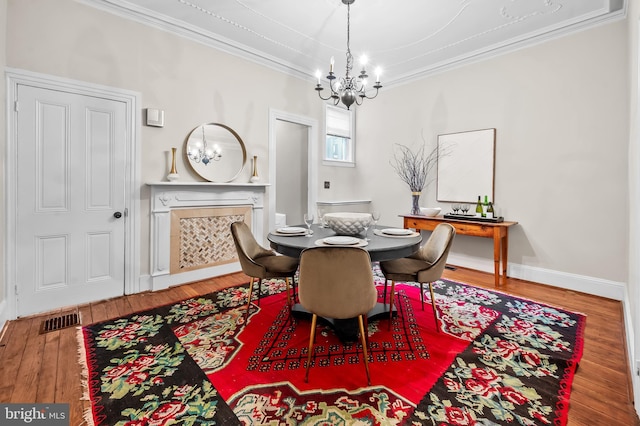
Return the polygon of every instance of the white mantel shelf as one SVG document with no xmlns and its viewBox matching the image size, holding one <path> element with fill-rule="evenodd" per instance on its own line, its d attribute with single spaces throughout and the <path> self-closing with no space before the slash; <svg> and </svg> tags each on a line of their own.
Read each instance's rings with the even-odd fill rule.
<svg viewBox="0 0 640 426">
<path fill-rule="evenodd" d="M 157 182 L 152 182 L 145 184 L 149 186 L 168 187 L 192 186 L 213 187 L 265 187 L 271 184 L 265 183 L 248 183 L 230 182 L 226 183 L 206 182 L 197 181 L 189 182 L 176 182 L 161 181 Z"/>
<path fill-rule="evenodd" d="M 174 285 L 205 279 L 242 270 L 237 262 L 175 274 L 170 274 L 170 254 L 171 210 L 175 209 L 238 206 L 251 206 L 251 228 L 258 242 L 262 244 L 262 239 L 264 224 L 264 201 L 266 188 L 269 183 L 251 183 L 171 182 L 163 181 L 146 183 L 151 188 L 150 201 L 150 207 L 151 233 L 150 237 L 151 269 L 151 290 L 158 290 Z"/>
</svg>

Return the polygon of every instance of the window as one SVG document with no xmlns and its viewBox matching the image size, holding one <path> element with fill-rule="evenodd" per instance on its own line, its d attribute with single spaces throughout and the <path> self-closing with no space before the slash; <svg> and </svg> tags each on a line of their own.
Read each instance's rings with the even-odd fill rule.
<svg viewBox="0 0 640 426">
<path fill-rule="evenodd" d="M 326 134 L 324 159 L 323 164 L 327 165 L 353 167 L 355 166 L 354 146 L 355 142 L 353 127 L 354 127 L 354 116 L 352 111 L 347 110 L 327 104 L 325 112 L 325 123 Z"/>
</svg>

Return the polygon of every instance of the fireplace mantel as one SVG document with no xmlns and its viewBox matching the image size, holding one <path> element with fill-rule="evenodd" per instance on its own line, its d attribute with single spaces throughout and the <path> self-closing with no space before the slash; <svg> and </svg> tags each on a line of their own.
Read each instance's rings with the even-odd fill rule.
<svg viewBox="0 0 640 426">
<path fill-rule="evenodd" d="M 172 209 L 201 208 L 220 208 L 232 206 L 249 206 L 251 210 L 251 228 L 259 243 L 263 244 L 264 210 L 265 191 L 268 184 L 262 183 L 220 183 L 198 182 L 155 182 L 146 184 L 151 188 L 150 204 L 151 226 L 150 232 L 151 284 L 152 290 L 159 290 L 174 285 L 201 280 L 242 270 L 238 262 L 174 274 L 170 274 L 171 250 L 170 240 L 171 236 L 171 213 Z"/>
</svg>

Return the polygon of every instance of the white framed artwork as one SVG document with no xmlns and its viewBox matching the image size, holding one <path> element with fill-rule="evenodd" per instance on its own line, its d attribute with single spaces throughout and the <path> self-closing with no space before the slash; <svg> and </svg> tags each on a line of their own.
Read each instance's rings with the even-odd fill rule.
<svg viewBox="0 0 640 426">
<path fill-rule="evenodd" d="M 495 148 L 496 128 L 485 129 L 438 135 L 437 191 L 437 201 L 444 202 L 456 202 L 475 203 L 478 196 L 488 196 L 490 201 L 494 201 Z"/>
</svg>

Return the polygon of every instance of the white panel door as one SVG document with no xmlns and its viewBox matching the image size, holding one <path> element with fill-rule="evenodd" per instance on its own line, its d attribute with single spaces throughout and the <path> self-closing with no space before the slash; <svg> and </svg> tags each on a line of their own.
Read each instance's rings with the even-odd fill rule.
<svg viewBox="0 0 640 426">
<path fill-rule="evenodd" d="M 19 84 L 18 89 L 16 205 L 16 279 L 17 315 L 22 316 L 77 304 L 118 296 L 124 294 L 125 205 L 126 133 L 126 106 L 123 102 Z"/>
</svg>

